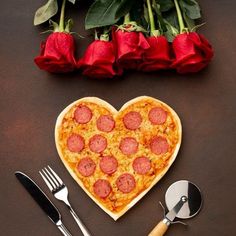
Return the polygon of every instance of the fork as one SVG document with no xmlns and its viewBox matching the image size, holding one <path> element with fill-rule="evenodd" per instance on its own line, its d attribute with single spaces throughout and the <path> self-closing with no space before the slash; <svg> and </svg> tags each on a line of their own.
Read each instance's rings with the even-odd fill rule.
<svg viewBox="0 0 236 236">
<path fill-rule="evenodd" d="M 67 206 L 68 207 L 70 212 L 78 225 L 80 228 L 84 236 L 91 236 L 91 234 L 75 212 L 72 207 L 68 199 L 68 189 L 59 176 L 54 172 L 52 168 L 48 165 L 48 167 L 43 168 L 39 173 L 52 193 L 56 199 L 63 201 Z"/>
</svg>

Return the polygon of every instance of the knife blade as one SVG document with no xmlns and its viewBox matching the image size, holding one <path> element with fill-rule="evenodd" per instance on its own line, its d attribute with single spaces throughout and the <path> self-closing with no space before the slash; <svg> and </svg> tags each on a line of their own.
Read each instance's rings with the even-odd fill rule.
<svg viewBox="0 0 236 236">
<path fill-rule="evenodd" d="M 46 195 L 34 181 L 28 176 L 24 173 L 20 171 L 15 171 L 15 175 L 19 181 L 38 204 L 40 207 L 46 214 L 49 218 L 59 229 L 62 233 L 63 235 L 68 236 L 72 236 L 65 226 L 63 224 L 61 220 L 61 215 L 58 210 L 49 199 Z"/>
</svg>

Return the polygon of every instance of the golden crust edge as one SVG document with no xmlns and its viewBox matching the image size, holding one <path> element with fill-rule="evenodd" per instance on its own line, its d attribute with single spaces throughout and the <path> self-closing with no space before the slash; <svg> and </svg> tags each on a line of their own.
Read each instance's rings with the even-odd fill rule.
<svg viewBox="0 0 236 236">
<path fill-rule="evenodd" d="M 145 196 L 150 189 L 164 176 L 171 166 L 175 160 L 177 156 L 181 144 L 182 136 L 182 127 L 180 119 L 176 112 L 168 105 L 161 101 L 152 97 L 146 96 L 140 96 L 130 100 L 123 105 L 118 112 L 112 105 L 105 101 L 99 98 L 95 97 L 85 97 L 77 100 L 68 105 L 59 115 L 56 121 L 55 130 L 55 140 L 56 148 L 60 158 L 68 171 L 73 178 L 91 199 L 103 210 L 111 217 L 116 221 L 118 219 L 123 215 L 138 202 L 141 198 Z M 168 108 L 176 121 L 178 125 L 178 129 L 180 137 L 174 152 L 170 158 L 168 164 L 156 177 L 150 186 L 136 197 L 125 207 L 118 213 L 114 213 L 109 210 L 100 203 L 88 190 L 84 187 L 82 182 L 72 170 L 65 160 L 59 146 L 58 128 L 61 123 L 64 116 L 73 106 L 80 102 L 92 102 L 103 106 L 109 110 L 115 115 L 122 111 L 132 104 L 146 99 L 154 100 L 162 104 Z"/>
</svg>

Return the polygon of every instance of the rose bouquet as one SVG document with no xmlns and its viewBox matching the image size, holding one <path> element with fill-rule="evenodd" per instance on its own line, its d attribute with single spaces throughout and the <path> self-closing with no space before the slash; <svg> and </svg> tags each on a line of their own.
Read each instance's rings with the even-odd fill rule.
<svg viewBox="0 0 236 236">
<path fill-rule="evenodd" d="M 45 5 L 38 9 L 35 15 L 35 26 L 49 20 L 53 27 L 53 31 L 48 37 L 46 41 L 41 44 L 41 54 L 35 58 L 35 62 L 39 68 L 54 73 L 63 73 L 72 71 L 78 69 L 85 76 L 96 78 L 110 78 L 121 75 L 126 70 L 137 70 L 147 72 L 170 69 L 175 70 L 179 73 L 194 73 L 200 71 L 208 65 L 213 56 L 213 49 L 207 39 L 195 31 L 202 25 L 195 25 L 195 21 L 201 18 L 200 8 L 198 3 L 194 0 L 99 0 L 95 0 L 89 8 L 85 20 L 85 28 L 88 30 L 94 30 L 94 40 L 87 48 L 81 58 L 75 59 L 74 53 L 75 49 L 75 44 L 74 39 L 70 32 L 72 24 L 72 20 L 65 21 L 65 7 L 67 2 L 75 3 L 75 0 L 63 0 L 60 4 L 55 0 L 49 0 Z M 58 5 L 61 5 L 60 20 L 58 24 L 50 19 L 58 13 Z"/>
</svg>

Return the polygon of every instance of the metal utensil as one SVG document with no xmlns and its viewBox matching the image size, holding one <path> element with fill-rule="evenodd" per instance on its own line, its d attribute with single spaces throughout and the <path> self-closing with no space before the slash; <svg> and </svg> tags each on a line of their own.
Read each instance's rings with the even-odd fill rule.
<svg viewBox="0 0 236 236">
<path fill-rule="evenodd" d="M 46 167 L 40 171 L 39 172 L 46 184 L 54 196 L 59 200 L 63 201 L 68 207 L 70 211 L 70 212 L 80 228 L 84 236 L 91 236 L 91 234 L 75 212 L 69 202 L 68 197 L 68 189 L 61 179 L 53 170 L 49 165 L 47 169 Z"/>
<path fill-rule="evenodd" d="M 48 198 L 45 194 L 33 180 L 25 174 L 19 171 L 15 171 L 15 175 L 20 182 L 38 204 L 41 208 L 47 215 L 51 221 L 55 224 L 64 236 L 72 236 L 65 226 L 63 224 L 61 220 L 61 215 L 58 210 Z"/>
<path fill-rule="evenodd" d="M 149 236 L 160 236 L 164 235 L 171 223 L 183 223 L 181 222 L 174 222 L 174 219 L 177 217 L 181 219 L 187 219 L 192 217 L 196 215 L 200 211 L 202 204 L 202 198 L 200 190 L 196 185 L 189 181 L 185 180 L 181 180 L 172 184 L 167 190 L 165 196 L 165 200 L 169 213 L 165 214 L 163 220 L 159 222 L 155 228 L 149 233 Z"/>
</svg>

